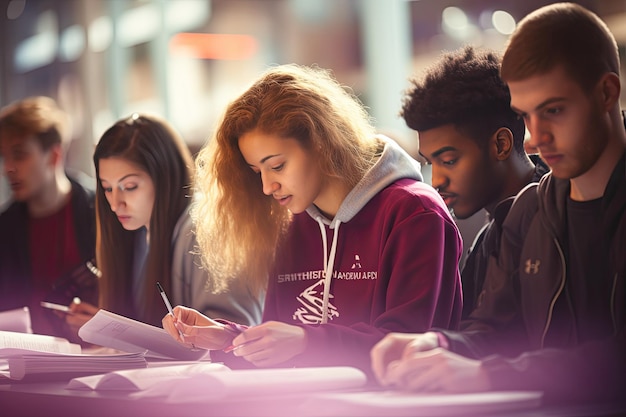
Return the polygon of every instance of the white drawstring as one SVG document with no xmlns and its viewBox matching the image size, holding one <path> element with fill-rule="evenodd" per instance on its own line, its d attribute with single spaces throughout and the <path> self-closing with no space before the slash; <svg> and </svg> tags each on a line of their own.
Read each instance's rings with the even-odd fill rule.
<svg viewBox="0 0 626 417">
<path fill-rule="evenodd" d="M 325 324 L 328 320 L 328 309 L 330 293 L 330 289 L 334 266 L 338 236 L 339 227 L 341 222 L 337 220 L 333 237 L 333 241 L 331 247 L 330 255 L 328 255 L 327 248 L 327 241 L 325 227 L 321 218 L 319 215 L 316 219 L 320 227 L 323 242 L 324 254 L 324 287 L 321 324 Z"/>
<path fill-rule="evenodd" d="M 324 261 L 323 266 L 324 264 L 324 270 L 326 270 L 327 265 L 328 261 L 327 256 L 327 238 L 325 230 L 325 226 L 320 216 L 317 216 L 316 219 L 320 228 L 321 233 L 323 242 Z"/>
</svg>

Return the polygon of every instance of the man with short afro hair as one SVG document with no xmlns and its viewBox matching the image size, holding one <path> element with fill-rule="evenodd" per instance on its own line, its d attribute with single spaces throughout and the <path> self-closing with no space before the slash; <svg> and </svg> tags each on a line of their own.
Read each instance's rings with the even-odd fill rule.
<svg viewBox="0 0 626 417">
<path fill-rule="evenodd" d="M 452 52 L 444 53 L 436 63 L 429 67 L 421 79 L 413 77 L 411 87 L 405 97 L 401 114 L 409 127 L 417 131 L 420 153 L 432 167 L 432 185 L 437 189 L 457 219 L 467 219 L 482 209 L 488 213 L 488 219 L 471 246 L 462 269 L 462 280 L 464 299 L 463 318 L 467 318 L 479 301 L 489 258 L 497 253 L 501 232 L 501 225 L 509 210 L 513 196 L 529 183 L 538 181 L 548 169 L 535 158 L 532 162 L 524 150 L 525 124 L 510 107 L 509 89 L 499 76 L 500 57 L 492 51 L 467 46 Z"/>
</svg>

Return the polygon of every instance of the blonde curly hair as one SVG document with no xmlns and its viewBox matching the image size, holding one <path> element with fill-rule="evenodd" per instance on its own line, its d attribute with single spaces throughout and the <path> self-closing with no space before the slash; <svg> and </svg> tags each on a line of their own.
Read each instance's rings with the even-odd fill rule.
<svg viewBox="0 0 626 417">
<path fill-rule="evenodd" d="M 313 152 L 322 172 L 329 177 L 338 178 L 351 188 L 356 185 L 373 163 L 377 144 L 369 115 L 354 93 L 337 82 L 328 70 L 290 64 L 270 68 L 246 91 L 229 105 L 211 141 L 199 153 L 196 159 L 196 193 L 191 215 L 196 225 L 197 239 L 203 258 L 204 266 L 211 271 L 217 288 L 226 288 L 229 280 L 236 276 L 244 277 L 252 291 L 262 291 L 266 288 L 269 271 L 276 255 L 276 249 L 291 220 L 291 214 L 271 197 L 264 194 L 260 177 L 251 170 L 239 150 L 238 141 L 241 136 L 253 130 L 297 140 L 303 148 Z"/>
</svg>

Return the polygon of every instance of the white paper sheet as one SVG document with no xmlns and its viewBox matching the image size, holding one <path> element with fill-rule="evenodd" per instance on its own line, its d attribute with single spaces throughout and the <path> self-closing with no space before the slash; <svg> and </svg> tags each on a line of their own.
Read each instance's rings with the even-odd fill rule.
<svg viewBox="0 0 626 417">
<path fill-rule="evenodd" d="M 0 330 L 25 333 L 32 333 L 32 326 L 29 308 L 25 306 L 21 308 L 10 310 L 0 312 Z"/>
<path fill-rule="evenodd" d="M 82 390 L 101 390 L 134 391 L 146 390 L 158 385 L 174 387 L 179 380 L 187 378 L 195 374 L 202 373 L 231 371 L 224 364 L 195 362 L 181 365 L 166 365 L 160 364 L 155 367 L 150 367 L 143 369 L 120 370 L 105 374 L 82 377 L 72 379 L 67 385 L 67 389 Z"/>
<path fill-rule="evenodd" d="M 183 360 L 200 360 L 208 356 L 208 351 L 201 349 L 193 350 L 176 341 L 163 329 L 119 315 L 101 309 L 87 322 L 79 330 L 78 335 L 86 342 L 127 352 L 146 352 L 146 357 L 156 357 Z"/>
<path fill-rule="evenodd" d="M 11 349 L 26 350 L 42 352 L 71 353 L 81 353 L 81 349 L 80 345 L 71 343 L 66 339 L 58 337 L 43 335 L 22 333 L 18 332 L 0 331 L 0 357 L 12 354 Z"/>
<path fill-rule="evenodd" d="M 248 399 L 255 397 L 267 398 L 276 395 L 282 396 L 297 393 L 311 393 L 342 390 L 361 387 L 366 383 L 366 375 L 360 370 L 355 368 L 338 366 L 330 367 L 264 369 L 235 370 L 224 372 L 197 373 L 176 381 L 172 384 L 166 384 L 156 385 L 147 390 L 138 392 L 130 395 L 140 397 L 158 397 L 169 403 L 208 403 L 219 400 Z"/>
</svg>

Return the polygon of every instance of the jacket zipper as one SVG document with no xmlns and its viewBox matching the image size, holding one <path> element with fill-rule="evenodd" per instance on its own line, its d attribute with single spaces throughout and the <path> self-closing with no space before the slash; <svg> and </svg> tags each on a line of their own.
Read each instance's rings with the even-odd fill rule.
<svg viewBox="0 0 626 417">
<path fill-rule="evenodd" d="M 617 271 L 614 276 L 612 289 L 611 294 L 610 306 L 614 332 L 615 337 L 619 332 L 617 321 L 616 302 L 616 295 L 618 276 Z"/>
<path fill-rule="evenodd" d="M 566 268 L 564 255 L 562 250 L 556 238 L 553 238 L 553 241 L 559 253 L 561 261 L 562 272 L 561 275 L 561 282 L 560 286 L 551 301 L 546 322 L 541 338 L 540 344 L 540 348 L 544 348 L 545 338 L 547 334 L 552 318 L 554 306 L 558 298 L 561 294 L 565 285 L 565 275 L 563 272 Z"/>
</svg>

